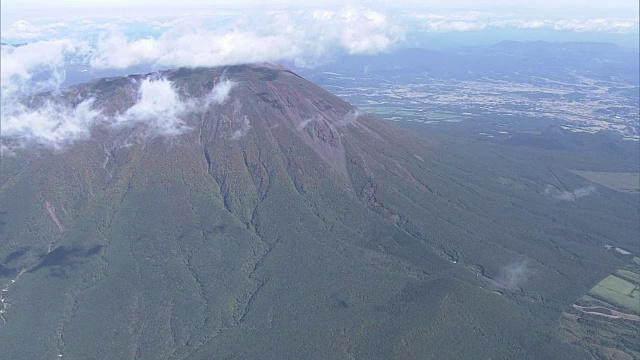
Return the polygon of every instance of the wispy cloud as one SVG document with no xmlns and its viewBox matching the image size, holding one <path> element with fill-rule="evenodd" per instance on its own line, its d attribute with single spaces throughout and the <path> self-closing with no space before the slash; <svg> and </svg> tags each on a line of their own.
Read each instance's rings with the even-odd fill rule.
<svg viewBox="0 0 640 360">
<path fill-rule="evenodd" d="M 219 105 L 223 104 L 229 97 L 231 90 L 237 86 L 237 82 L 234 81 L 227 78 L 223 74 L 221 77 L 219 82 L 215 85 L 206 99 L 207 102 L 212 102 Z"/>
<path fill-rule="evenodd" d="M 209 93 L 199 98 L 181 99 L 180 92 L 173 82 L 159 75 L 151 75 L 138 81 L 135 85 L 136 100 L 130 107 L 121 112 L 111 115 L 96 106 L 92 98 L 73 105 L 67 94 L 55 92 L 41 98 L 33 106 L 34 100 L 21 102 L 19 98 L 9 96 L 2 105 L 2 130 L 1 137 L 2 155 L 11 155 L 23 148 L 35 146 L 56 150 L 63 150 L 75 142 L 89 137 L 94 127 L 100 123 L 105 129 L 114 131 L 131 130 L 129 136 L 139 137 L 176 136 L 192 130 L 189 120 L 190 115 L 204 112 L 214 105 L 223 105 L 231 96 L 231 90 L 239 84 L 223 75 Z M 236 137 L 243 136 L 251 128 L 246 118 Z"/>
<path fill-rule="evenodd" d="M 638 21 L 631 18 L 627 19 L 615 18 L 594 18 L 596 19 L 578 20 L 573 19 L 569 20 L 560 20 L 547 23 L 555 30 L 566 30 L 580 32 L 608 32 L 631 33 L 638 30 Z"/>
<path fill-rule="evenodd" d="M 475 12 L 463 12 L 446 14 L 430 13 L 418 13 L 408 16 L 408 20 L 414 24 L 407 32 L 465 32 L 489 29 L 541 29 L 561 31 L 586 32 L 631 33 L 639 29 L 639 22 L 637 17 L 600 17 L 583 19 L 565 18 L 522 17 L 510 14 L 498 14 Z"/>
<path fill-rule="evenodd" d="M 362 110 L 358 109 L 354 109 L 354 110 L 347 112 L 343 117 L 338 123 L 339 126 L 344 126 L 348 125 L 355 124 L 355 123 L 359 117 L 365 114 Z"/>
<path fill-rule="evenodd" d="M 506 264 L 502 267 L 495 280 L 509 288 L 517 288 L 521 287 L 526 284 L 532 272 L 526 260 Z"/>
<path fill-rule="evenodd" d="M 578 199 L 597 193 L 597 189 L 592 185 L 584 187 L 578 188 L 572 191 L 561 190 L 549 184 L 545 186 L 544 190 L 544 194 L 557 200 L 566 201 L 575 201 Z"/>
<path fill-rule="evenodd" d="M 8 26 L 2 29 L 2 38 L 18 40 L 36 40 L 54 36 L 59 34 L 61 30 L 69 26 L 64 22 L 57 22 L 40 25 L 35 24 L 23 19 L 24 20 L 19 20 L 12 23 Z"/>
<path fill-rule="evenodd" d="M 297 130 L 301 131 L 302 130 L 306 128 L 306 126 L 313 122 L 317 120 L 317 119 L 314 115 L 314 117 L 306 119 L 300 122 L 297 127 Z"/>
<path fill-rule="evenodd" d="M 193 130 L 187 120 L 190 114 L 201 113 L 205 111 L 212 105 L 222 105 L 229 99 L 232 89 L 236 87 L 238 83 L 222 75 L 207 95 L 197 98 L 182 99 L 176 86 L 169 80 L 163 77 L 148 77 L 141 80 L 138 87 L 136 103 L 124 112 L 115 116 L 111 120 L 111 124 L 114 128 L 133 127 L 139 125 L 144 125 L 143 136 L 174 136 Z M 247 128 L 242 135 L 248 130 L 249 125 L 245 125 L 241 128 Z"/>
<path fill-rule="evenodd" d="M 82 102 L 75 106 L 67 105 L 61 102 L 48 101 L 42 105 L 34 107 L 28 107 L 19 103 L 13 103 L 10 109 L 3 109 L 2 120 L 3 155 L 24 147 L 32 145 L 51 148 L 55 150 L 60 150 L 77 140 L 85 138 L 90 134 L 91 127 L 99 118 L 100 113 L 93 108 L 93 99 Z"/>
<path fill-rule="evenodd" d="M 65 39 L 40 41 L 18 46 L 3 45 L 1 49 L 0 84 L 0 113 L 2 148 L 2 155 L 10 154 L 17 149 L 30 145 L 42 146 L 60 150 L 73 141 L 86 137 L 89 133 L 90 125 L 99 117 L 99 113 L 93 109 L 93 101 L 88 99 L 74 106 L 69 103 L 52 99 L 36 105 L 25 105 L 24 98 L 38 92 L 58 89 L 64 80 L 65 74 L 64 69 L 67 58 L 71 54 L 82 52 L 85 44 Z"/>
<path fill-rule="evenodd" d="M 64 68 L 71 55 L 87 53 L 88 49 L 85 42 L 68 39 L 58 39 L 60 40 L 38 41 L 19 46 L 3 45 L 0 49 L 1 58 L 0 77 L 0 83 L 3 101 L 10 97 L 56 88 L 64 81 Z"/>
<path fill-rule="evenodd" d="M 119 128 L 124 127 L 129 127 L 141 123 L 147 126 L 146 133 L 152 135 L 177 135 L 190 129 L 182 118 L 188 107 L 180 98 L 173 85 L 170 81 L 163 78 L 158 79 L 149 78 L 142 80 L 139 86 L 137 102 L 123 113 L 115 117 L 112 125 Z"/>
</svg>

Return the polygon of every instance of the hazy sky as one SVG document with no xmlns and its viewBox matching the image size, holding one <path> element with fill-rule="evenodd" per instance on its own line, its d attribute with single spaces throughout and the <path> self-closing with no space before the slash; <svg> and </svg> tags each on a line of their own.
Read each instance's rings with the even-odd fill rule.
<svg viewBox="0 0 640 360">
<path fill-rule="evenodd" d="M 238 7 L 284 7 L 288 6 L 303 7 L 310 7 L 361 6 L 379 8 L 406 9 L 417 8 L 437 10 L 512 11 L 523 11 L 552 16 L 581 17 L 590 15 L 611 16 L 638 15 L 639 4 L 637 0 L 515 0 L 451 0 L 447 1 L 435 0 L 397 0 L 393 1 L 377 0 L 362 1 L 336 0 L 236 0 L 232 1 L 208 0 L 183 0 L 179 1 L 161 0 L 138 0 L 134 1 L 120 0 L 3 0 L 1 5 L 3 12 L 20 13 L 24 16 L 29 16 L 29 12 L 23 10 L 46 9 L 57 9 L 71 7 L 87 9 L 108 7 L 113 8 L 145 8 L 151 11 L 159 11 L 166 9 L 205 7 L 231 8 Z M 564 14 L 557 14 L 560 10 Z"/>
<path fill-rule="evenodd" d="M 312 0 L 236 0 L 232 1 L 226 0 L 181 0 L 180 5 L 216 5 L 227 6 L 235 4 L 250 5 L 300 5 L 315 6 L 338 5 L 361 5 L 365 4 L 374 5 L 391 5 L 396 4 L 401 6 L 408 5 L 415 6 L 419 5 L 430 6 L 443 4 L 442 0 L 395 0 L 391 1 L 377 0 L 362 1 Z M 449 5 L 487 8 L 493 6 L 511 6 L 515 4 L 522 6 L 546 7 L 555 5 L 559 5 L 576 8 L 587 7 L 598 7 L 602 8 L 617 7 L 638 8 L 638 2 L 633 0 L 611 0 L 607 1 L 597 0 L 520 0 L 516 1 L 510 0 L 452 0 L 445 2 Z M 165 0 L 56 0 L 51 1 L 43 0 L 3 0 L 2 5 L 9 7 L 26 7 L 43 6 L 47 7 L 68 6 L 88 6 L 105 5 L 116 6 L 149 5 L 158 6 L 175 5 L 177 1 Z"/>
<path fill-rule="evenodd" d="M 338 54 L 374 54 L 405 46 L 431 46 L 437 42 L 454 44 L 450 35 L 444 41 L 433 38 L 445 34 L 473 34 L 474 41 L 495 42 L 503 40 L 610 41 L 637 47 L 638 26 L 638 0 L 447 0 L 376 0 L 360 1 L 338 0 L 236 0 L 232 1 L 160 0 L 1 0 L 0 40 L 10 44 L 28 43 L 40 48 L 29 54 L 27 48 L 3 50 L 3 78 L 24 73 L 24 64 L 31 62 L 36 69 L 42 61 L 59 61 L 77 57 L 89 62 L 95 68 L 126 68 L 142 64 L 156 64 L 164 66 L 202 66 L 254 61 L 291 61 L 304 66 L 312 66 Z"/>
</svg>

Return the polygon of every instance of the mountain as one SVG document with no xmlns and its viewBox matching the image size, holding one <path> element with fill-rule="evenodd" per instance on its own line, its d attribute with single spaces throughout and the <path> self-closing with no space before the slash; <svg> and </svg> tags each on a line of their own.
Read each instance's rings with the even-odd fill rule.
<svg viewBox="0 0 640 360">
<path fill-rule="evenodd" d="M 557 326 L 562 312 L 602 278 L 628 260 L 603 248 L 608 239 L 637 252 L 635 203 L 601 188 L 598 209 L 550 198 L 543 189 L 550 176 L 538 163 L 526 168 L 495 157 L 486 158 L 463 146 L 452 146 L 366 114 L 284 68 L 263 64 L 178 70 L 98 80 L 66 89 L 60 94 L 43 94 L 28 101 L 37 107 L 52 98 L 75 107 L 87 101 L 103 115 L 87 136 L 80 136 L 54 151 L 46 147 L 23 148 L 3 158 L 0 179 L 0 280 L 3 308 L 0 329 L 1 356 L 12 359 L 88 359 L 343 358 L 585 358 L 589 354 L 578 344 L 563 341 Z M 555 184 L 580 184 L 579 176 L 557 171 Z M 145 86 L 150 86 L 150 97 L 144 97 Z"/>
<path fill-rule="evenodd" d="M 422 48 L 407 48 L 384 54 L 344 56 L 317 69 L 300 69 L 301 74 L 308 75 L 310 79 L 319 81 L 336 74 L 347 76 L 355 74 L 359 81 L 372 77 L 388 78 L 392 83 L 402 83 L 401 78 L 415 79 L 419 77 L 425 78 L 425 83 L 453 79 L 460 81 L 485 81 L 489 78 L 512 82 L 525 80 L 536 83 L 544 83 L 550 79 L 562 82 L 574 83 L 577 77 L 585 77 L 600 81 L 618 81 L 637 84 L 639 74 L 639 56 L 637 49 L 626 49 L 610 43 L 583 42 L 503 41 L 492 45 L 460 47 L 441 51 L 435 51 Z"/>
</svg>

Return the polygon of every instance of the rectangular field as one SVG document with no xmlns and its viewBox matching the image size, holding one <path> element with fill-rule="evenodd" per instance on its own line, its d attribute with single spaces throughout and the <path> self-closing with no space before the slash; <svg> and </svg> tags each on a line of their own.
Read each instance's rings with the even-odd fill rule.
<svg viewBox="0 0 640 360">
<path fill-rule="evenodd" d="M 572 172 L 590 181 L 607 187 L 614 190 L 622 192 L 638 193 L 640 190 L 640 174 L 636 173 L 625 173 L 603 172 L 585 171 L 573 170 Z"/>
<path fill-rule="evenodd" d="M 622 278 L 626 280 L 628 280 L 633 283 L 640 284 L 640 274 L 637 273 L 629 270 L 621 269 L 616 271 L 616 274 Z"/>
<path fill-rule="evenodd" d="M 591 289 L 589 293 L 597 296 L 614 304 L 636 312 L 640 312 L 640 287 L 627 281 L 613 275 L 610 275 Z"/>
</svg>

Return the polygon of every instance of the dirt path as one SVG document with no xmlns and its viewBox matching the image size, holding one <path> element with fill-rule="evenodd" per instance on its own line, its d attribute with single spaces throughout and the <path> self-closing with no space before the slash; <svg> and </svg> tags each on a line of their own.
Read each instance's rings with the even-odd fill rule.
<svg viewBox="0 0 640 360">
<path fill-rule="evenodd" d="M 640 321 L 640 316 L 629 314 L 624 313 L 614 310 L 602 307 L 584 307 L 576 305 L 573 305 L 574 308 L 584 313 L 594 315 L 615 319 L 624 319 L 634 321 Z"/>
</svg>

